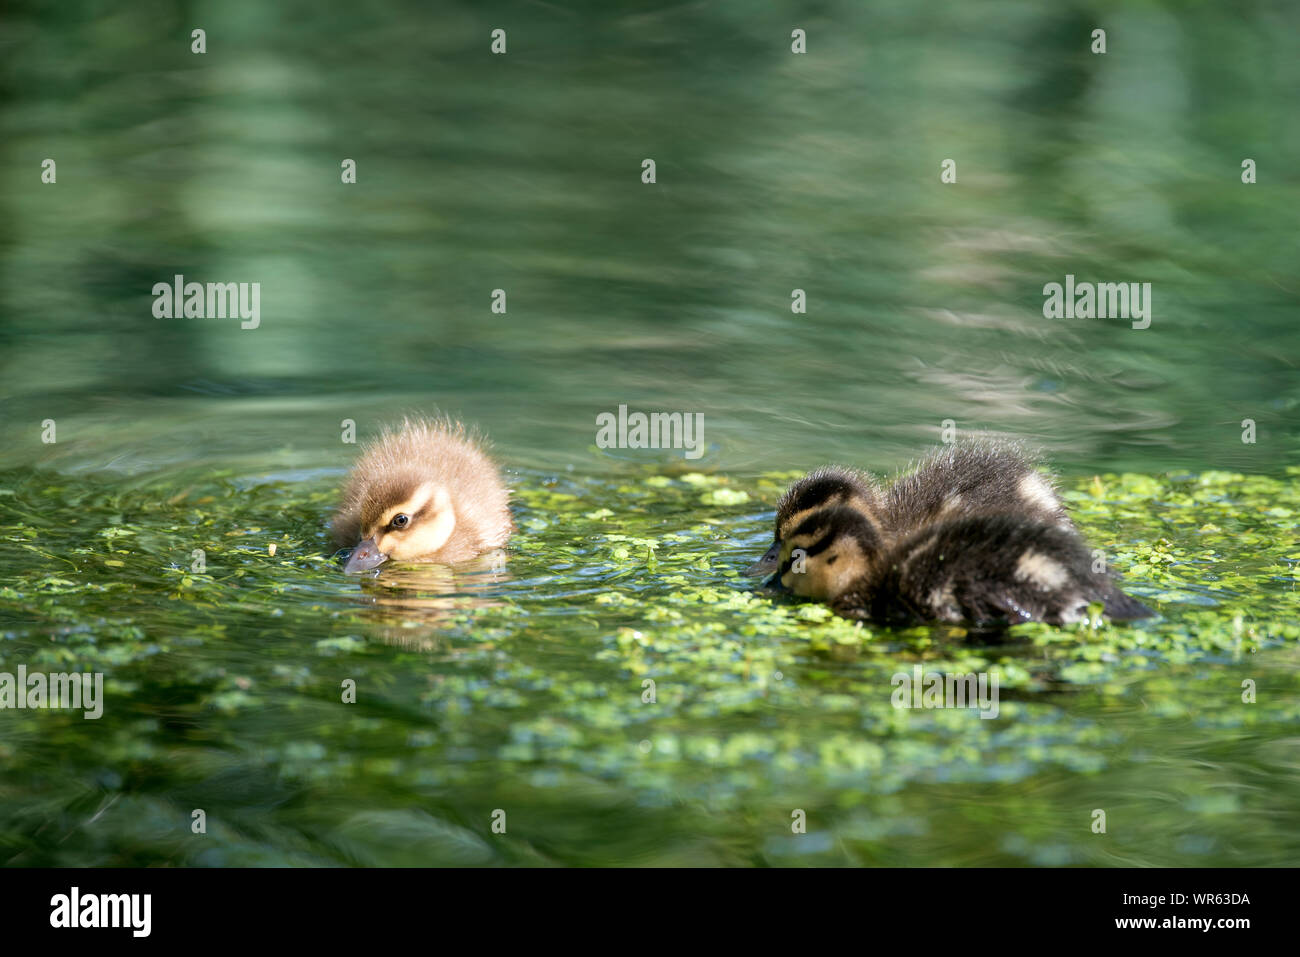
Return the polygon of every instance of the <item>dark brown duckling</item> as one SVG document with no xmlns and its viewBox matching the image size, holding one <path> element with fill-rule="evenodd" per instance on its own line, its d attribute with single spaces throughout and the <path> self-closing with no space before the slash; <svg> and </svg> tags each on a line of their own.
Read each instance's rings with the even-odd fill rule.
<svg viewBox="0 0 1300 957">
<path fill-rule="evenodd" d="M 1111 575 L 1094 571 L 1092 553 L 1076 533 L 1035 519 L 1004 513 L 969 515 L 932 523 L 890 545 L 872 520 L 847 507 L 835 506 L 809 514 L 784 540 L 778 575 L 780 584 L 797 595 L 827 601 L 839 615 L 892 625 L 936 621 L 990 626 L 1035 621 L 1063 624 L 1086 618 L 1088 604 L 1101 601 L 1109 618 L 1123 620 L 1151 616 L 1151 609 L 1120 591 Z"/>
<path fill-rule="evenodd" d="M 768 576 L 776 571 L 782 542 L 789 529 L 817 509 L 839 505 L 853 508 L 871 520 L 889 543 L 895 541 L 932 522 L 964 516 L 991 513 L 1011 513 L 1069 530 L 1075 530 L 1052 480 L 1040 472 L 1033 460 L 1018 446 L 980 438 L 931 451 L 914 469 L 899 476 L 886 490 L 870 474 L 839 466 L 823 466 L 791 485 L 777 505 L 774 543 L 760 560 L 744 571 L 749 576 Z"/>
</svg>

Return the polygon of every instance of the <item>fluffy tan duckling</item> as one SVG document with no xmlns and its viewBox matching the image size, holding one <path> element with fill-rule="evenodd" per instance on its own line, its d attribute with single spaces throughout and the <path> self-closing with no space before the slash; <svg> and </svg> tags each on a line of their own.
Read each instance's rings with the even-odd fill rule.
<svg viewBox="0 0 1300 957">
<path fill-rule="evenodd" d="M 358 572 L 377 567 L 385 561 L 453 563 L 464 561 L 505 545 L 515 527 L 508 506 L 508 494 L 498 470 L 464 426 L 447 419 L 404 420 L 400 428 L 387 430 L 363 449 L 348 478 L 341 505 L 331 524 L 334 538 L 341 547 L 355 546 L 344 572 Z"/>
<path fill-rule="evenodd" d="M 835 506 L 814 512 L 793 529 L 783 544 L 778 575 L 780 584 L 797 595 L 827 601 L 839 615 L 894 625 L 934 621 L 1003 626 L 1032 620 L 1061 624 L 1083 619 L 1091 602 L 1103 602 L 1107 616 L 1120 620 L 1150 616 L 1151 610 L 1119 589 L 1110 575 L 1093 571 L 1092 554 L 1076 532 L 1007 512 L 978 514 L 933 522 L 890 545 L 873 522 L 851 508 Z"/>
</svg>

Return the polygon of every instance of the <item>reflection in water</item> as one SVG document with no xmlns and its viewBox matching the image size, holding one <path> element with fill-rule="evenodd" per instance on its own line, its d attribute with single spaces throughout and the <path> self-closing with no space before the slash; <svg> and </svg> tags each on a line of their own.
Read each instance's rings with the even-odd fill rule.
<svg viewBox="0 0 1300 957">
<path fill-rule="evenodd" d="M 372 632 L 387 643 L 412 650 L 431 651 L 442 647 L 440 631 L 473 611 L 502 606 L 502 602 L 492 593 L 510 580 L 506 565 L 506 550 L 500 549 L 452 567 L 431 563 L 396 565 L 385 564 L 373 572 L 361 575 L 359 600 L 367 609 L 366 619 L 373 624 Z"/>
</svg>

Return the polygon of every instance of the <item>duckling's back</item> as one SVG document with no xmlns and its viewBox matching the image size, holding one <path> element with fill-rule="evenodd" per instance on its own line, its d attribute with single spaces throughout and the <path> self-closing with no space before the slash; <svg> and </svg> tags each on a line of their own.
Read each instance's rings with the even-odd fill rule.
<svg viewBox="0 0 1300 957">
<path fill-rule="evenodd" d="M 1012 513 L 1071 531 L 1074 527 L 1050 479 L 1040 473 L 1029 458 L 1018 448 L 989 441 L 973 441 L 966 444 L 941 448 L 927 456 L 915 470 L 898 478 L 888 489 L 886 511 L 892 532 L 905 533 L 935 521 L 989 513 Z"/>
</svg>

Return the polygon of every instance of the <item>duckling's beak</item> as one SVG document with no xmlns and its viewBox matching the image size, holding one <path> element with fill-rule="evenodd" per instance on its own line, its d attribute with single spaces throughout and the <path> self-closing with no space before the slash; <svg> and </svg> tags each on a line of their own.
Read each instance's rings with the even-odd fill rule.
<svg viewBox="0 0 1300 957">
<path fill-rule="evenodd" d="M 743 574 L 750 577 L 761 577 L 772 574 L 778 570 L 780 561 L 780 542 L 774 544 L 760 560 L 744 570 Z"/>
<path fill-rule="evenodd" d="M 370 538 L 360 543 L 352 552 L 344 568 L 344 573 L 355 573 L 375 568 L 387 560 L 388 556 L 380 552 L 374 539 Z"/>
</svg>

